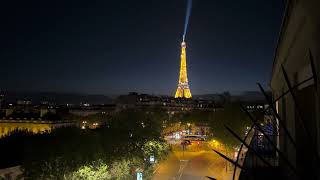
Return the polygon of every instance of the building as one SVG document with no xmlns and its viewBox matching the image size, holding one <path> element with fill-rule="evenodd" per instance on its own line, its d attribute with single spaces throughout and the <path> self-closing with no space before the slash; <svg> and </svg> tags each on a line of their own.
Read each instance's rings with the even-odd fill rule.
<svg viewBox="0 0 320 180">
<path fill-rule="evenodd" d="M 198 99 L 182 98 L 175 98 L 167 96 L 159 96 L 144 94 L 140 94 L 131 92 L 127 95 L 123 95 L 119 96 L 116 100 L 117 111 L 119 111 L 123 109 L 128 109 L 132 108 L 141 109 L 156 108 L 165 110 L 169 112 L 181 112 L 186 111 L 195 110 L 214 111 L 223 107 L 211 100 Z"/>
<path fill-rule="evenodd" d="M 76 107 L 68 108 L 70 114 L 76 115 L 79 116 L 84 117 L 96 114 L 112 114 L 116 109 L 116 105 L 114 104 L 111 104 L 107 105 L 93 105 L 85 107 Z"/>
<path fill-rule="evenodd" d="M 277 46 L 273 62 L 271 80 L 272 100 L 270 100 L 267 115 L 269 115 L 269 124 L 261 127 L 267 127 L 263 130 L 259 129 L 259 125 L 252 126 L 249 133 L 254 134 L 249 143 L 252 150 L 247 152 L 242 167 L 246 169 L 246 172 L 241 171 L 239 179 L 288 179 L 292 180 L 305 179 L 320 179 L 320 110 L 319 82 L 320 66 L 320 44 L 319 40 L 320 32 L 320 1 L 316 0 L 288 0 L 287 2 Z"/>
<path fill-rule="evenodd" d="M 70 126 L 78 126 L 78 123 L 74 119 L 64 120 L 61 115 L 56 112 L 57 107 L 53 107 L 44 105 L 16 104 L 11 104 L 6 108 L 4 113 L 0 114 L 0 138 L 4 136 L 9 135 L 13 132 L 19 130 L 23 130 L 34 133 L 50 132 L 53 129 Z"/>
<path fill-rule="evenodd" d="M 184 40 L 181 45 L 182 50 L 181 55 L 180 69 L 179 80 L 178 86 L 175 94 L 175 98 L 190 98 L 192 97 L 191 92 L 189 86 L 189 84 L 187 74 L 187 70 L 186 53 L 186 44 Z"/>
<path fill-rule="evenodd" d="M 32 105 L 32 101 L 30 100 L 18 100 L 17 103 L 19 105 Z"/>
<path fill-rule="evenodd" d="M 33 120 L 25 119 L 1 119 L 0 122 L 0 138 L 9 135 L 13 132 L 18 130 L 22 130 L 34 133 L 38 133 L 49 132 L 54 129 L 64 127 L 76 126 L 77 124 L 76 122 L 66 121 L 51 121 L 47 120 L 31 119 Z"/>
<path fill-rule="evenodd" d="M 280 139 L 279 148 L 285 154 L 296 169 L 297 173 L 292 172 L 288 167 L 287 163 L 280 159 L 280 167 L 284 170 L 283 174 L 286 174 L 288 179 L 320 179 L 319 163 L 320 145 L 320 109 L 319 82 L 319 77 L 314 76 L 314 74 L 320 75 L 320 43 L 319 39 L 320 35 L 320 0 L 288 0 L 276 51 L 273 63 L 272 72 L 271 86 L 276 106 L 280 119 L 286 127 L 294 142 L 292 142 L 282 126 L 280 126 Z M 292 87 L 291 93 L 289 86 Z M 286 79 L 286 73 L 288 78 Z"/>
</svg>

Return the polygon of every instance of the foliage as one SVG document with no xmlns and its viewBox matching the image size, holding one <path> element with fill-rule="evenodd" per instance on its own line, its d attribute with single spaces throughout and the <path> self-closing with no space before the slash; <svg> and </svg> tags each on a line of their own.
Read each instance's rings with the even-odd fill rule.
<svg viewBox="0 0 320 180">
<path fill-rule="evenodd" d="M 78 170 L 74 172 L 69 175 L 65 176 L 64 179 L 69 180 L 104 180 L 111 179 L 112 176 L 108 170 L 108 165 L 104 163 L 101 161 L 96 161 L 98 162 L 94 162 L 90 165 L 87 165 L 81 166 Z"/>
<path fill-rule="evenodd" d="M 246 127 L 251 125 L 251 123 L 249 119 L 246 114 L 242 111 L 239 104 L 227 104 L 224 109 L 223 111 L 220 111 L 216 113 L 212 116 L 212 121 L 210 121 L 209 126 L 210 126 L 212 130 L 213 136 L 214 137 L 218 139 L 230 148 L 234 147 L 239 145 L 240 143 L 230 132 L 226 130 L 225 126 L 229 127 L 236 133 L 241 137 L 244 137 Z"/>
<path fill-rule="evenodd" d="M 215 111 L 210 111 L 194 110 L 189 112 L 181 113 L 176 113 L 171 119 L 171 123 L 181 122 L 181 124 L 193 123 L 193 124 L 206 126 L 210 127 L 211 132 L 213 138 L 218 139 L 219 141 L 224 143 L 227 147 L 231 148 L 237 146 L 240 142 L 228 132 L 225 126 L 229 127 L 241 137 L 245 136 L 245 130 L 247 126 L 251 126 L 251 122 L 245 113 L 241 109 L 239 103 L 228 103 L 224 105 L 224 108 L 218 109 Z M 254 112 L 253 115 L 258 117 L 261 116 L 261 112 Z"/>
<path fill-rule="evenodd" d="M 157 141 L 153 140 L 145 143 L 142 148 L 144 154 L 148 159 L 152 154 L 157 160 L 161 160 L 165 158 L 169 149 L 169 145 L 162 141 Z"/>
<path fill-rule="evenodd" d="M 109 118 L 110 120 L 111 116 L 109 114 L 103 113 L 98 113 L 96 114 L 92 114 L 82 118 L 82 119 L 87 121 L 90 122 L 99 122 L 100 124 L 102 123 L 106 123 Z"/>
<path fill-rule="evenodd" d="M 116 114 L 111 117 L 106 125 L 94 130 L 89 129 L 83 130 L 75 127 L 61 128 L 52 130 L 51 133 L 35 134 L 22 131 L 16 132 L 9 136 L 0 139 L 0 153 L 6 155 L 0 162 L 0 166 L 7 167 L 17 165 L 21 165 L 25 179 L 62 179 L 66 178 L 81 179 L 87 179 L 84 174 L 99 178 L 110 176 L 114 179 L 132 179 L 133 169 L 140 168 L 144 169 L 144 177 L 150 177 L 153 168 L 145 157 L 146 155 L 143 150 L 146 144 L 153 144 L 157 145 L 148 149 L 148 153 L 154 150 L 159 159 L 164 157 L 168 150 L 167 146 L 161 136 L 163 111 L 139 110 L 140 111 L 128 110 Z M 102 169 L 108 169 L 107 174 L 101 174 Z"/>
<path fill-rule="evenodd" d="M 121 180 L 130 179 L 130 162 L 131 161 L 122 159 L 123 160 L 119 160 L 112 163 L 112 168 L 110 170 L 112 178 L 116 179 L 117 180 Z"/>
</svg>

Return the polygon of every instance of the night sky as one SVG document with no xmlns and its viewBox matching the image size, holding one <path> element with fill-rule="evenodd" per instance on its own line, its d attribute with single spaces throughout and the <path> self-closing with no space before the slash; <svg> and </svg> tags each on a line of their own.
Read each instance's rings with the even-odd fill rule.
<svg viewBox="0 0 320 180">
<path fill-rule="evenodd" d="M 147 93 L 173 95 L 176 89 L 178 80 L 180 60 L 180 45 L 182 38 L 187 0 L 104 0 L 97 2 L 80 0 L 60 2 L 43 1 L 14 1 L 2 2 L 0 9 L 1 20 L 0 49 L 1 68 L 0 75 L 1 90 L 11 91 L 72 92 L 94 94 L 119 94 L 134 91 Z M 271 75 L 271 67 L 281 23 L 283 7 L 283 2 L 279 0 L 260 1 L 254 0 L 222 0 L 194 0 L 186 39 L 187 47 L 188 76 L 192 94 L 201 94 L 221 92 L 228 90 L 232 92 L 250 90 L 257 90 L 255 82 L 260 82 L 267 86 Z"/>
</svg>

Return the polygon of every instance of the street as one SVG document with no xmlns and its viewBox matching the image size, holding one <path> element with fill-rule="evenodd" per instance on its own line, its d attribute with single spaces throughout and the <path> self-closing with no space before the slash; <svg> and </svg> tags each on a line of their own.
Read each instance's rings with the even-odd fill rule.
<svg viewBox="0 0 320 180">
<path fill-rule="evenodd" d="M 226 161 L 211 150 L 205 143 L 199 144 L 201 145 L 194 144 L 187 147 L 185 151 L 183 151 L 181 145 L 175 145 L 173 148 L 173 152 L 169 155 L 167 159 L 159 163 L 158 167 L 156 168 L 153 180 L 174 180 L 172 179 L 181 180 L 200 180 L 209 179 L 205 177 L 208 176 L 221 180 L 230 179 L 232 178 L 233 169 L 229 167 L 226 171 Z"/>
</svg>

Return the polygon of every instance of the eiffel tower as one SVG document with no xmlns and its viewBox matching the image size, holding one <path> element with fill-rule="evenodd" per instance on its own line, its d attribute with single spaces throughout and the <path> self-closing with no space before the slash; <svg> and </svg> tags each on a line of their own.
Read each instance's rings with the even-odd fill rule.
<svg viewBox="0 0 320 180">
<path fill-rule="evenodd" d="M 175 94 L 175 98 L 190 98 L 192 97 L 188 82 L 187 73 L 186 55 L 186 44 L 184 40 L 181 44 L 182 51 L 181 52 L 181 56 L 180 71 L 178 87 Z"/>
</svg>

